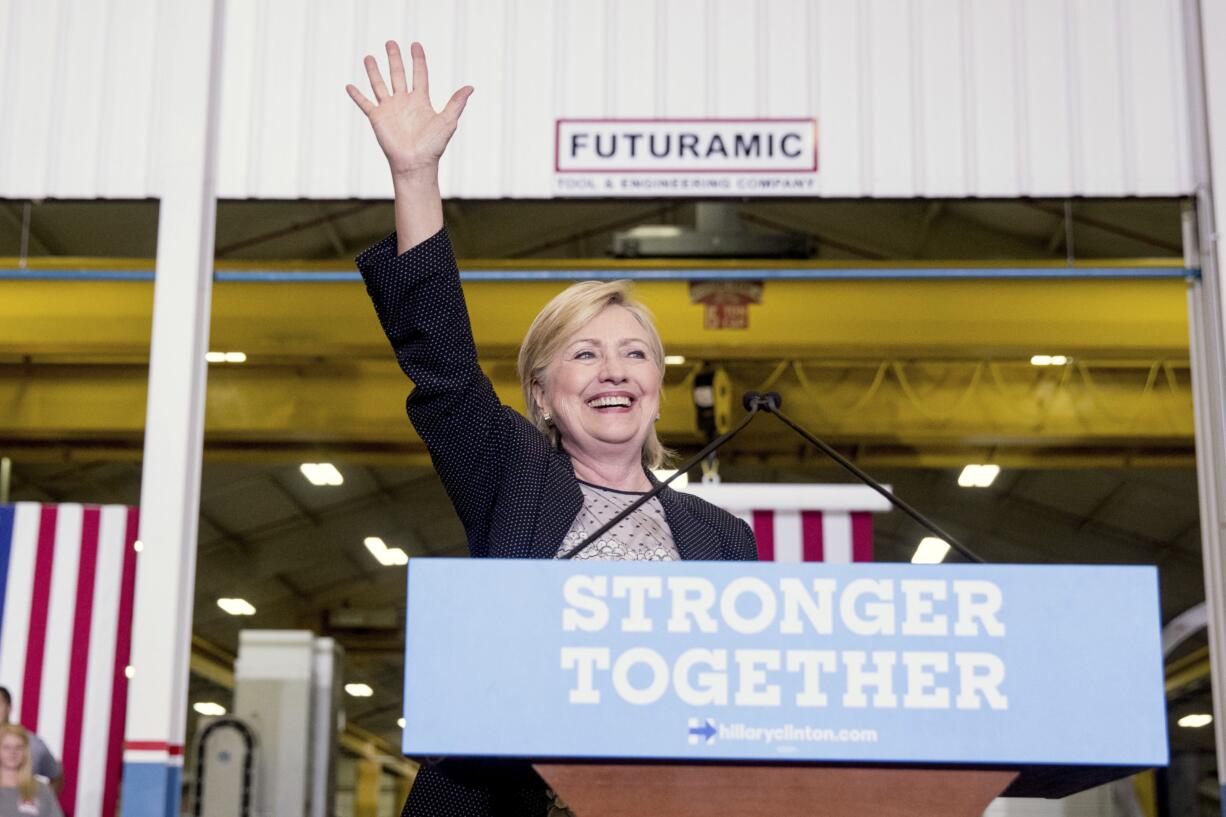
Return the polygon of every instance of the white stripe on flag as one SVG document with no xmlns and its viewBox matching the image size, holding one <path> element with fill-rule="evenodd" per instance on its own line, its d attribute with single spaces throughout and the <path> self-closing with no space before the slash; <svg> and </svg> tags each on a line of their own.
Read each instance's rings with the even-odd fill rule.
<svg viewBox="0 0 1226 817">
<path fill-rule="evenodd" d="M 41 508 L 37 503 L 22 502 L 16 504 L 2 629 L 0 633 L 0 684 L 9 689 L 12 696 L 12 721 L 19 721 L 22 691 L 24 679 L 26 648 L 32 599 L 36 549 Z"/>
<path fill-rule="evenodd" d="M 80 561 L 83 514 L 83 505 L 65 504 L 58 507 L 54 557 L 51 578 L 37 732 L 57 759 L 63 757 L 65 720 L 75 613 L 78 569 Z"/>
<path fill-rule="evenodd" d="M 852 530 L 850 514 L 845 512 L 823 512 L 822 519 L 823 551 L 823 562 L 831 564 L 848 564 L 852 562 Z"/>
<path fill-rule="evenodd" d="M 99 747 L 106 747 L 109 736 L 115 651 L 128 509 L 121 506 L 106 506 L 101 512 L 95 593 L 93 600 L 85 704 L 78 775 L 75 817 L 99 817 L 102 811 L 107 755 L 98 752 Z M 108 747 L 108 752 L 121 752 L 121 746 Z"/>
<path fill-rule="evenodd" d="M 799 563 L 803 561 L 803 546 L 801 516 L 799 511 L 790 510 L 782 511 L 776 510 L 773 515 L 774 519 L 774 561 L 780 563 Z"/>
</svg>

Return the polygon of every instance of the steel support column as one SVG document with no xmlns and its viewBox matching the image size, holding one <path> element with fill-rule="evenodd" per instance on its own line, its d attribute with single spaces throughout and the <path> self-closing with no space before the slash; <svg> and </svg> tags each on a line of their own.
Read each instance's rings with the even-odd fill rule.
<svg viewBox="0 0 1226 817">
<path fill-rule="evenodd" d="M 157 79 L 165 109 L 160 154 L 160 207 L 139 528 L 143 546 L 138 568 L 125 741 L 122 806 L 122 817 L 176 817 L 180 812 L 180 791 L 188 682 L 205 397 L 216 205 L 214 175 L 219 107 L 224 0 L 177 1 L 166 5 L 171 42 L 161 44 L 169 69 Z"/>
<path fill-rule="evenodd" d="M 1196 196 L 1195 223 L 1185 223 L 1185 245 L 1189 254 L 1198 253 L 1202 276 L 1189 288 L 1189 318 L 1201 527 L 1205 577 L 1219 784 L 1226 793 L 1226 552 L 1226 397 L 1226 303 L 1223 299 L 1222 243 L 1215 213 L 1226 213 L 1226 7 L 1217 2 L 1185 1 L 1185 38 L 1188 61 L 1190 128 Z"/>
</svg>

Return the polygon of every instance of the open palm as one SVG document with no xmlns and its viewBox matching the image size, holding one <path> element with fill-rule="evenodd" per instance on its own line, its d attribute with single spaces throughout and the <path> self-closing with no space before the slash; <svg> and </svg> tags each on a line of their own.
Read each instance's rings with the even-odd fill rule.
<svg viewBox="0 0 1226 817">
<path fill-rule="evenodd" d="M 455 130 L 468 98 L 475 89 L 466 85 L 454 93 L 442 111 L 436 112 L 430 103 L 427 65 L 423 47 L 416 42 L 411 45 L 412 89 L 407 86 L 404 65 L 399 47 L 395 41 L 388 41 L 386 46 L 391 87 L 390 93 L 384 81 L 375 58 L 367 54 L 364 63 L 376 101 L 371 101 L 352 84 L 345 86 L 349 95 L 368 118 L 377 140 L 389 163 L 393 176 L 408 175 L 435 168 Z"/>
</svg>

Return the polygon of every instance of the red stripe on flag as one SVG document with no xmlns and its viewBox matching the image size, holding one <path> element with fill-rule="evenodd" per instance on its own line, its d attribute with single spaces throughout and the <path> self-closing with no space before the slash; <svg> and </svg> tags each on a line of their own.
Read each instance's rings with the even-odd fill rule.
<svg viewBox="0 0 1226 817">
<path fill-rule="evenodd" d="M 851 516 L 852 536 L 852 562 L 873 562 L 873 520 L 871 512 L 853 512 Z"/>
<path fill-rule="evenodd" d="M 122 764 L 122 742 L 126 716 L 127 688 L 126 668 L 130 659 L 132 625 L 136 571 L 136 553 L 134 544 L 138 536 L 139 512 L 137 508 L 129 508 L 125 537 L 122 580 L 118 614 L 114 671 L 112 685 L 112 694 L 104 789 L 101 813 L 103 817 L 113 817 L 117 805 Z"/>
<path fill-rule="evenodd" d="M 41 509 L 35 569 L 28 635 L 26 645 L 27 652 L 23 682 L 21 724 L 31 731 L 37 731 L 46 635 L 57 522 L 57 507 L 44 504 Z"/>
<path fill-rule="evenodd" d="M 760 561 L 774 561 L 775 557 L 774 540 L 774 511 L 753 510 L 753 531 L 757 543 L 758 557 Z"/>
<path fill-rule="evenodd" d="M 60 799 L 67 817 L 72 817 L 75 808 L 85 704 L 85 697 L 98 550 L 100 519 L 100 508 L 85 508 L 83 519 L 73 638 L 71 648 L 62 764 L 64 772 L 64 787 Z"/>
<path fill-rule="evenodd" d="M 126 741 L 124 744 L 124 750 L 161 751 L 165 751 L 172 756 L 183 754 L 183 748 L 181 745 L 173 744 L 163 741 L 150 741 Z"/>
<path fill-rule="evenodd" d="M 804 562 L 824 562 L 823 515 L 821 511 L 801 511 L 802 540 L 802 558 Z"/>
</svg>

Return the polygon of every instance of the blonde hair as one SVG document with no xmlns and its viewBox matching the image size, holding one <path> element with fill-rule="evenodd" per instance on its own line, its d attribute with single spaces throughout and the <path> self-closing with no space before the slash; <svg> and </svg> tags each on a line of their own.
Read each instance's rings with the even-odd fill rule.
<svg viewBox="0 0 1226 817">
<path fill-rule="evenodd" d="M 588 281 L 574 284 L 553 298 L 537 315 L 528 330 L 519 351 L 517 369 L 526 404 L 528 419 L 549 438 L 555 446 L 559 443 L 558 429 L 544 418 L 533 392 L 535 386 L 545 387 L 547 368 L 557 355 L 568 338 L 610 306 L 620 306 L 629 311 L 646 332 L 650 355 L 659 370 L 661 384 L 665 368 L 663 345 L 651 315 L 645 306 L 633 298 L 631 281 L 626 280 L 607 281 Z M 671 454 L 660 442 L 653 426 L 643 444 L 642 461 L 647 468 L 659 468 Z"/>
<path fill-rule="evenodd" d="M 9 723 L 0 725 L 0 741 L 11 735 L 20 739 L 23 744 L 25 751 L 24 759 L 17 772 L 17 787 L 22 801 L 33 801 L 37 796 L 37 783 L 33 776 L 29 734 L 26 729 L 16 724 Z"/>
</svg>

